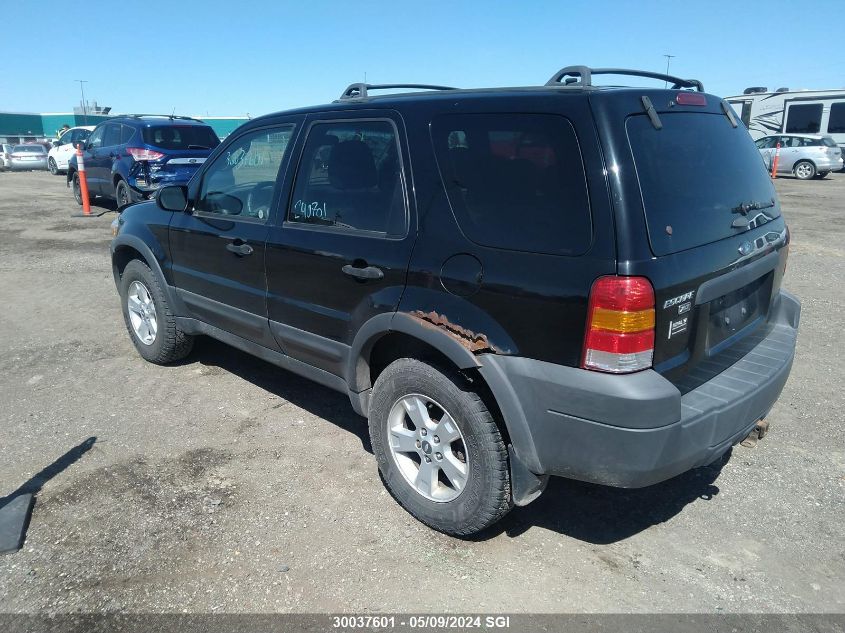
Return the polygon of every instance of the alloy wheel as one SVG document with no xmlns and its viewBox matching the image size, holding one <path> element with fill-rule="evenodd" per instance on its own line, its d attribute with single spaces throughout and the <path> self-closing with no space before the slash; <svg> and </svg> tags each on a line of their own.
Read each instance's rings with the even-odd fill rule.
<svg viewBox="0 0 845 633">
<path fill-rule="evenodd" d="M 145 345 L 152 345 L 156 340 L 158 326 L 156 308 L 151 294 L 145 285 L 139 281 L 133 281 L 127 292 L 127 306 L 129 313 L 129 318 L 136 338 Z"/>
<path fill-rule="evenodd" d="M 423 497 L 436 502 L 449 502 L 457 498 L 467 486 L 469 471 L 469 458 L 463 436 L 455 421 L 442 405 L 422 394 L 411 394 L 401 398 L 392 407 L 388 415 L 387 437 L 392 459 L 407 482 Z"/>
</svg>

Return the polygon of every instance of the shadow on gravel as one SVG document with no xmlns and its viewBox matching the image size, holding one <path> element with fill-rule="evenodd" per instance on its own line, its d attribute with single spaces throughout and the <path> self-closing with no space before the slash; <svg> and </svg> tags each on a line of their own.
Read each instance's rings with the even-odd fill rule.
<svg viewBox="0 0 845 633">
<path fill-rule="evenodd" d="M 81 458 L 84 454 L 92 448 L 97 439 L 93 435 L 71 449 L 34 475 L 11 493 L 0 499 L 0 551 L 12 551 L 21 548 L 25 540 L 29 524 L 35 496 L 43 489 L 44 484 L 59 474 Z"/>
<path fill-rule="evenodd" d="M 45 483 L 59 474 L 82 457 L 87 452 L 92 448 L 97 439 L 93 435 L 71 449 L 34 475 L 17 489 L 5 497 L 0 498 L 0 510 L 17 497 L 24 494 L 30 494 L 34 495 L 41 491 Z"/>
<path fill-rule="evenodd" d="M 730 450 L 724 457 L 709 466 L 690 471 L 667 481 L 642 489 L 621 489 L 552 477 L 546 490 L 537 500 L 523 508 L 516 508 L 498 524 L 478 535 L 474 540 L 486 540 L 503 533 L 515 538 L 532 527 L 542 527 L 593 544 L 608 544 L 625 539 L 654 525 L 667 521 L 679 513 L 690 503 L 710 500 L 720 492 L 714 483 L 730 456 Z"/>
<path fill-rule="evenodd" d="M 183 363 L 188 364 L 196 362 L 208 367 L 217 367 L 250 382 L 283 399 L 317 416 L 325 419 L 342 429 L 358 437 L 365 451 L 372 453 L 366 420 L 354 413 L 347 396 L 302 377 L 209 337 L 198 337 L 193 351 Z"/>
</svg>

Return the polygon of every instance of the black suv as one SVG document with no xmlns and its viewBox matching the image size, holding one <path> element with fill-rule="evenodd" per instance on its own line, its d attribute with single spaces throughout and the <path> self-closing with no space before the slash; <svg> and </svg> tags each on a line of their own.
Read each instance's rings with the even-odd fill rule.
<svg viewBox="0 0 845 633">
<path fill-rule="evenodd" d="M 349 395 L 354 410 L 368 418 L 372 446 L 385 482 L 393 496 L 420 521 L 451 535 L 471 535 L 539 496 L 551 474 L 620 487 L 644 487 L 714 461 L 755 430 L 779 396 L 791 369 L 800 311 L 800 301 L 781 289 L 790 238 L 772 183 L 748 134 L 726 102 L 704 92 L 700 82 L 646 72 L 580 67 L 563 68 L 543 87 L 471 90 L 415 85 L 351 85 L 335 103 L 254 118 L 226 139 L 186 186 L 162 188 L 154 201 L 131 205 L 121 216 L 112 248 L 114 274 L 129 335 L 145 360 L 169 363 L 188 355 L 195 335 L 208 335 Z M 672 89 L 595 86 L 591 77 L 604 72 L 669 80 Z M 374 89 L 414 88 L 412 93 L 372 96 Z"/>
</svg>

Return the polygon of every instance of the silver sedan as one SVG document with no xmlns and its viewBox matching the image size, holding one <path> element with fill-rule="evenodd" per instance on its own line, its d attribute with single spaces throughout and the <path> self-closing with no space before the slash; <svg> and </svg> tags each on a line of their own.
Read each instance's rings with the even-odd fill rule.
<svg viewBox="0 0 845 633">
<path fill-rule="evenodd" d="M 24 145 L 17 145 L 13 147 L 9 157 L 8 163 L 5 167 L 12 170 L 47 170 L 47 152 L 44 146 L 39 144 L 26 144 Z"/>
<path fill-rule="evenodd" d="M 774 134 L 755 141 L 767 167 L 771 171 L 778 144 L 780 143 L 777 174 L 792 174 L 799 179 L 823 178 L 833 171 L 843 168 L 842 152 L 832 137 L 815 134 Z"/>
</svg>

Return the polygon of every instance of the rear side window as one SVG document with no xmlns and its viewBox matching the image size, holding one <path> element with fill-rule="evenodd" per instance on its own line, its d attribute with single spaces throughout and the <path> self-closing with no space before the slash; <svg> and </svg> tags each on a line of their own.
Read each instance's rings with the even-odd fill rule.
<svg viewBox="0 0 845 633">
<path fill-rule="evenodd" d="M 829 137 L 824 137 L 821 141 L 824 146 L 831 147 L 837 147 L 837 144 L 833 138 Z"/>
<path fill-rule="evenodd" d="M 214 148 L 221 143 L 210 126 L 167 125 L 169 126 L 157 126 L 145 127 L 142 132 L 144 143 L 163 149 L 178 150 L 201 149 L 205 150 Z"/>
<path fill-rule="evenodd" d="M 131 140 L 135 133 L 135 128 L 128 125 L 121 125 L 121 135 L 120 144 L 126 144 Z"/>
<path fill-rule="evenodd" d="M 576 134 L 569 120 L 559 115 L 543 114 L 459 114 L 437 117 L 432 126 L 432 134 L 439 167 L 450 203 L 463 232 L 474 242 L 488 247 L 561 255 L 581 255 L 589 249 L 593 233 L 585 173 Z"/>
<path fill-rule="evenodd" d="M 838 103 L 832 103 L 830 111 L 827 132 L 830 133 L 845 133 L 845 102 L 840 102 Z"/>
<path fill-rule="evenodd" d="M 660 113 L 663 129 L 656 130 L 646 115 L 635 115 L 628 118 L 626 125 L 642 196 L 652 250 L 659 256 L 681 251 L 729 237 L 739 232 L 731 226 L 738 213 L 734 211 L 742 204 L 756 203 L 764 216 L 761 223 L 780 215 L 774 188 L 757 148 L 744 128 L 731 126 L 724 115 L 701 113 Z"/>
<path fill-rule="evenodd" d="M 788 109 L 786 127 L 786 132 L 791 133 L 818 133 L 820 129 L 822 112 L 823 107 L 822 104 L 800 104 L 802 105 L 791 104 Z"/>
<path fill-rule="evenodd" d="M 121 131 L 122 126 L 119 124 L 109 124 L 105 126 L 103 141 L 103 147 L 110 147 L 120 145 Z"/>
</svg>

